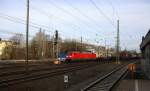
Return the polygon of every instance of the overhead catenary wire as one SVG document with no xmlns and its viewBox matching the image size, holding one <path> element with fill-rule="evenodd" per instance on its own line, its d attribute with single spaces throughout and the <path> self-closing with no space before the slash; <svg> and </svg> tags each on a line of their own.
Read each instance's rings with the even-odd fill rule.
<svg viewBox="0 0 150 91">
<path fill-rule="evenodd" d="M 63 1 L 75 10 L 80 14 L 90 21 L 94 23 L 96 26 L 98 28 L 102 30 L 105 30 L 103 29 L 102 29 L 100 25 L 96 23 L 96 21 L 83 12 L 79 9 L 73 5 L 73 4 L 66 0 L 63 0 Z M 101 31 L 99 31 L 95 30 L 97 31 L 97 33 Z"/>
<path fill-rule="evenodd" d="M 52 18 L 50 17 L 53 14 L 49 15 L 49 13 L 46 13 L 45 11 L 41 10 L 41 8 L 40 9 L 38 8 L 33 7 L 33 5 L 30 5 L 30 8 L 34 9 L 35 10 L 39 11 L 41 14 L 43 14 L 49 17 L 49 18 Z M 75 24 L 73 24 L 72 22 L 68 22 L 75 26 L 76 28 L 79 28 L 79 26 Z M 60 17 L 58 17 L 56 19 L 58 18 L 63 20 L 63 18 Z M 88 32 L 93 33 L 93 29 L 92 29 L 92 32 L 91 31 Z M 94 35 L 97 34 L 99 31 L 98 32 L 94 33 Z M 75 31 L 78 31 L 79 29 L 77 29 Z M 91 18 L 92 19 L 92 18 Z M 65 20 L 66 21 L 66 20 Z M 59 30 L 59 29 L 58 29 Z M 74 29 L 73 29 L 74 30 Z M 81 30 L 81 29 L 80 29 Z"/>
<path fill-rule="evenodd" d="M 11 30 L 8 30 L 0 28 L 0 33 L 3 34 L 16 35 L 21 35 L 25 37 L 27 35 L 23 33 L 11 32 L 9 31 Z M 32 38 L 36 36 L 32 35 L 29 35 L 29 37 L 33 37 Z"/>
<path fill-rule="evenodd" d="M 109 0 L 107 0 L 107 2 L 111 8 L 112 10 L 112 21 L 116 21 L 118 19 L 115 12 L 115 9 L 112 4 Z M 105 0 L 99 0 L 100 4 L 102 1 L 105 3 L 105 1 L 103 1 Z M 100 1 L 101 1 L 101 2 L 100 3 Z"/>
<path fill-rule="evenodd" d="M 62 8 L 58 6 L 57 7 L 55 3 L 55 7 L 61 9 L 62 9 Z M 83 13 L 78 10 L 80 14 L 81 12 L 84 17 Z M 73 9 L 73 5 L 69 5 L 72 7 Z M 66 12 L 68 13 L 67 10 Z M 74 9 L 76 9 L 75 7 Z M 92 31 L 94 31 L 93 29 Z M 97 34 L 96 32 L 95 34 Z M 64 9 L 63 10 L 64 12 Z M 73 17 L 74 17 L 74 16 L 73 15 Z M 108 16 L 108 18 L 109 18 L 109 17 Z M 110 21 L 111 21 L 111 20 L 110 19 Z M 113 23 L 113 22 L 112 21 L 112 23 Z"/>
<path fill-rule="evenodd" d="M 0 16 L 2 17 L 6 17 L 16 20 L 16 21 L 25 22 L 25 20 L 20 18 L 11 16 L 0 12 Z M 38 24 L 30 21 L 30 24 L 36 27 L 36 26 L 43 27 L 48 29 L 50 27 L 47 26 Z"/>
<path fill-rule="evenodd" d="M 112 7 L 113 11 L 116 16 L 117 19 L 120 19 L 120 17 L 117 10 L 116 9 L 114 5 L 111 0 L 107 0 L 111 7 Z"/>
<path fill-rule="evenodd" d="M 66 14 L 70 16 L 76 20 L 76 19 L 82 22 L 81 24 L 86 26 L 86 27 L 89 31 L 90 33 L 94 33 L 89 30 L 90 29 L 94 30 L 92 29 L 97 30 L 96 28 L 92 27 L 91 27 L 87 24 L 88 23 L 84 21 L 84 20 L 77 16 L 73 14 L 69 11 L 66 10 L 62 8 L 56 4 L 51 0 L 47 0 L 49 1 L 49 4 L 53 5 L 55 7 L 59 10 L 60 10 Z"/>
<path fill-rule="evenodd" d="M 113 23 L 113 22 L 102 10 L 94 1 L 95 0 L 88 0 L 92 3 L 90 4 L 94 4 L 92 5 L 96 8 L 99 13 L 100 14 L 101 14 L 109 21 L 112 26 L 116 29 L 116 24 Z M 113 7 L 112 3 L 110 3 L 113 10 L 113 14 L 115 12 L 115 8 Z M 117 20 L 117 19 L 116 18 L 116 20 Z"/>
<path fill-rule="evenodd" d="M 0 14 L 1 17 L 0 18 L 3 18 L 13 22 L 25 25 L 25 20 L 21 19 L 20 18 L 14 17 L 13 16 L 9 16 L 1 13 Z M 32 27 L 39 29 L 35 31 L 39 31 L 40 27 L 42 27 L 42 26 L 38 26 L 38 24 L 34 23 L 33 24 L 36 24 L 36 25 L 30 25 Z M 9 34 L 17 34 L 17 33 L 12 33 L 12 32 L 6 31 L 7 30 L 3 31 L 3 34 L 4 32 L 6 33 L 7 32 L 7 33 L 9 33 Z M 67 34 L 63 32 L 63 36 L 65 34 L 65 36 L 67 36 Z M 20 34 L 19 32 L 18 34 Z M 5 15 L 5 16 L 4 15 Z M 32 23 L 31 23 L 32 24 Z M 46 27 L 46 26 L 45 26 Z M 1 29 L 2 30 L 2 29 Z M 4 29 L 3 29 L 4 30 Z M 45 30 L 45 29 L 44 30 Z M 1 31 L 2 32 L 2 31 Z M 6 32 L 5 31 L 6 31 Z M 49 32 L 49 31 L 48 31 Z M 67 32 L 68 33 L 68 32 Z M 25 34 L 24 34 L 25 35 Z M 31 36 L 30 37 L 31 37 Z"/>
<path fill-rule="evenodd" d="M 9 16 L 5 14 L 0 13 L 0 18 L 6 19 L 13 22 L 19 23 L 25 25 L 25 20 L 15 17 Z M 47 30 L 48 28 L 49 27 L 45 28 L 44 29 L 42 25 L 37 25 L 39 24 L 33 23 L 31 22 L 30 26 L 34 28 L 38 29 L 42 28 L 47 31 L 52 33 L 52 31 Z M 46 26 L 45 25 L 45 27 L 46 27 Z"/>
<path fill-rule="evenodd" d="M 53 14 L 50 14 L 43 10 L 36 7 L 32 5 L 31 7 L 30 5 L 31 8 L 46 16 L 50 19 L 52 18 L 50 16 Z M 73 26 L 75 26 L 70 30 L 78 31 L 78 33 L 80 33 L 82 32 L 78 30 L 81 30 L 79 26 L 78 25 L 71 22 L 67 21 L 60 17 L 55 18 L 57 19 L 57 18 L 67 22 Z M 58 27 L 57 29 L 59 30 Z M 71 27 L 70 25 L 69 27 Z M 93 33 L 92 31 L 91 33 Z M 76 29 L 75 30 L 75 28 L 76 28 Z M 67 31 L 67 33 L 68 33 L 68 32 Z M 73 34 L 74 36 L 74 33 Z"/>
<path fill-rule="evenodd" d="M 8 30 L 0 28 L 0 32 L 3 33 L 8 34 L 21 35 L 25 36 L 25 34 L 23 33 L 11 32 L 9 31 L 11 30 Z M 35 37 L 33 35 L 29 35 L 29 37 Z"/>
<path fill-rule="evenodd" d="M 97 9 L 99 13 L 103 15 L 110 23 L 114 28 L 115 26 L 115 25 L 111 19 L 103 12 L 101 8 L 97 6 L 97 4 L 93 1 L 95 0 L 89 0 L 93 6 Z"/>
<path fill-rule="evenodd" d="M 36 8 L 34 6 L 34 9 L 36 9 L 38 12 L 39 10 L 45 13 L 41 13 L 47 15 L 50 19 L 50 15 L 47 13 L 46 13 L 42 10 L 40 9 L 42 8 L 38 9 L 40 8 Z M 92 34 L 93 32 L 95 30 L 92 30 L 92 32 L 90 31 Z M 75 24 L 74 24 L 72 25 L 79 26 Z M 95 33 L 93 34 L 95 34 L 99 33 L 97 32 Z M 78 29 L 74 30 L 77 31 L 78 31 Z M 58 17 L 58 18 L 62 19 L 59 17 Z M 71 23 L 71 22 L 70 21 L 70 23 Z M 81 29 L 80 28 L 80 30 L 81 30 Z"/>
<path fill-rule="evenodd" d="M 47 16 L 50 20 L 52 15 L 54 17 L 52 14 L 48 13 L 45 11 L 32 5 L 31 4 L 30 8 L 40 13 L 41 14 L 45 15 L 46 16 Z M 75 30 L 77 30 L 80 28 L 77 26 L 79 25 L 74 24 L 71 22 L 69 22 L 63 19 L 64 18 L 56 17 L 56 19 L 60 19 L 67 22 L 72 25 L 74 25 L 77 29 L 78 27 L 78 29 Z M 58 29 L 59 30 L 57 27 L 56 31 Z M 72 28 L 73 29 L 74 31 L 74 28 Z M 73 32 L 72 34 L 74 34 Z M 56 26 L 56 25 L 55 24 L 55 26 Z M 68 32 L 67 31 L 67 33 L 68 33 Z"/>
<path fill-rule="evenodd" d="M 36 26 L 38 29 L 46 26 L 45 25 L 44 26 L 39 27 L 40 25 L 32 24 L 32 22 L 30 24 L 32 24 L 33 26 Z M 93 29 L 91 33 L 94 34 L 94 35 L 97 34 L 97 32 L 95 33 L 93 31 L 96 31 Z M 80 25 L 78 26 L 78 24 L 75 24 L 75 27 L 77 25 L 77 26 L 80 28 Z M 79 31 L 78 29 L 72 29 L 76 31 Z M 45 15 L 49 15 L 49 13 L 46 14 Z M 58 28 L 58 30 L 60 30 L 61 31 L 61 29 Z M 74 26 L 74 25 L 71 25 Z M 71 27 L 69 26 L 69 27 Z M 49 17 L 50 18 L 50 17 Z M 91 18 L 92 19 L 92 18 Z M 16 19 L 17 20 L 17 19 Z M 20 21 L 19 21 L 20 22 Z M 46 27 L 47 28 L 47 27 Z M 77 27 L 76 27 L 77 28 Z M 81 30 L 81 29 L 80 29 Z M 63 33 L 62 33 L 63 34 Z M 64 33 L 65 34 L 65 33 Z M 67 35 L 67 34 L 66 35 Z"/>
<path fill-rule="evenodd" d="M 93 19 L 89 17 L 88 16 L 79 10 L 78 8 L 74 7 L 73 6 L 73 5 L 65 0 L 64 0 L 68 5 L 69 3 L 69 6 L 76 10 L 78 12 L 83 16 L 89 19 L 90 18 L 91 21 L 93 21 Z M 96 34 L 97 34 L 97 33 L 96 32 Z"/>
<path fill-rule="evenodd" d="M 25 25 L 25 20 L 15 17 L 10 16 L 0 13 L 0 17 L 1 16 L 0 18 L 2 18 L 6 19 L 13 22 Z M 29 26 L 39 29 L 35 31 L 39 31 L 40 27 L 41 27 L 43 26 L 38 26 L 38 24 L 34 25 L 31 25 Z M 4 31 L 0 31 L 0 32 L 12 34 L 19 34 L 21 33 L 16 33 L 10 32 L 6 30 Z M 66 33 L 63 33 L 63 36 L 65 34 L 66 37 L 67 34 Z M 3 29 L 2 29 L 0 30 L 5 30 Z M 33 24 L 35 24 L 34 22 Z M 4 15 L 5 15 L 5 16 L 4 17 Z M 45 25 L 45 27 L 46 27 L 46 26 Z M 45 30 L 45 29 L 44 28 L 44 30 Z M 48 32 L 49 32 L 49 31 L 48 30 Z M 24 35 L 25 37 L 25 34 Z M 31 37 L 31 36 L 30 35 L 30 37 Z"/>
<path fill-rule="evenodd" d="M 25 20 L 22 20 L 21 19 L 19 20 L 19 17 L 18 20 L 17 19 L 15 19 L 16 17 L 12 17 L 12 16 L 3 16 L 0 14 L 0 18 L 2 18 L 11 21 L 11 22 L 19 23 L 19 24 L 22 24 L 25 25 L 25 22 L 24 22 Z M 41 26 L 37 26 L 37 25 L 30 25 L 32 27 L 37 29 L 40 29 L 41 28 Z M 21 21 L 20 21 L 21 20 Z"/>
</svg>

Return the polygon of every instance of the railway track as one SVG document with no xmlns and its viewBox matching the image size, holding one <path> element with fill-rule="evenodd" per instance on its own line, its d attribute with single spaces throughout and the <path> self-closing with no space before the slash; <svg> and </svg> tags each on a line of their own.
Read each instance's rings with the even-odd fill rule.
<svg viewBox="0 0 150 91">
<path fill-rule="evenodd" d="M 18 67 L 11 68 L 13 67 L 2 69 L 0 69 L 0 77 L 8 76 L 13 75 L 22 74 L 26 74 L 27 71 L 30 73 L 32 73 L 38 71 L 39 72 L 49 70 L 53 70 L 60 69 L 65 67 L 80 66 L 84 65 L 88 65 L 90 63 L 79 63 L 81 64 L 78 63 L 76 64 L 68 64 L 54 65 L 38 65 L 34 66 L 36 65 L 32 66 L 34 65 L 30 65 L 29 64 L 28 69 L 25 69 L 28 67 L 24 66 Z M 93 65 L 98 63 L 92 63 Z"/>
<path fill-rule="evenodd" d="M 7 63 L 0 63 L 0 70 L 7 69 L 11 68 L 9 69 L 13 68 L 11 69 L 16 68 L 26 67 L 27 65 L 27 63 L 26 62 L 18 63 L 9 63 L 5 62 Z M 47 65 L 45 64 L 49 65 L 53 65 L 52 62 L 39 62 L 41 63 L 37 62 L 38 63 L 34 62 L 29 62 L 28 66 L 30 67 L 35 66 Z"/>
<path fill-rule="evenodd" d="M 91 83 L 85 87 L 80 90 L 83 91 L 111 91 L 111 89 L 120 79 L 124 74 L 124 72 L 125 74 L 128 68 L 127 66 L 123 65 L 119 67 L 118 67 L 112 71 L 102 77 Z"/>
<path fill-rule="evenodd" d="M 27 72 L 31 74 L 25 74 L 25 71 L 18 71 L 18 73 L 14 72 L 11 73 L 7 72 L 9 73 L 4 73 L 0 75 L 0 87 L 5 87 L 11 85 L 13 85 L 19 83 L 23 83 L 23 82 L 35 80 L 48 77 L 59 75 L 65 73 L 71 72 L 77 70 L 83 69 L 84 68 L 91 67 L 97 64 L 77 64 L 79 65 L 75 65 L 61 66 L 43 69 L 30 70 Z"/>
<path fill-rule="evenodd" d="M 53 70 L 60 68 L 72 66 L 75 66 L 83 64 L 83 65 L 86 64 L 85 65 L 90 63 L 93 64 L 105 64 L 102 62 L 97 62 L 99 63 L 95 62 L 90 62 L 86 63 L 74 63 L 65 64 L 65 63 L 60 65 L 50 64 L 31 64 L 27 65 L 23 64 L 19 65 L 21 64 L 17 64 L 13 65 L 15 64 L 11 65 L 3 65 L 2 69 L 0 66 L 0 77 L 4 76 L 13 75 L 22 74 L 26 74 L 26 72 L 28 67 L 28 72 L 31 73 L 37 71 Z M 112 62 L 108 62 L 106 63 L 110 63 Z"/>
</svg>

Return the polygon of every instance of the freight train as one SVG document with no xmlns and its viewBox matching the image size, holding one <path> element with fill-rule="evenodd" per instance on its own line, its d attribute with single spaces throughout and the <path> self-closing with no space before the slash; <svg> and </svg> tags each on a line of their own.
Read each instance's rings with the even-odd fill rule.
<svg viewBox="0 0 150 91">
<path fill-rule="evenodd" d="M 72 62 L 76 62 L 91 61 L 110 61 L 114 60 L 115 62 L 116 58 L 115 56 L 107 57 L 97 57 L 95 53 L 89 52 L 78 52 L 74 51 L 76 52 L 70 52 L 66 54 L 63 54 L 63 57 L 62 55 L 59 59 L 58 57 L 59 61 L 62 61 L 69 62 L 67 61 Z M 134 59 L 132 60 L 136 59 L 139 59 L 139 57 L 134 57 L 124 56 L 120 55 L 120 60 L 123 60 L 121 61 L 125 60 L 129 60 Z"/>
</svg>

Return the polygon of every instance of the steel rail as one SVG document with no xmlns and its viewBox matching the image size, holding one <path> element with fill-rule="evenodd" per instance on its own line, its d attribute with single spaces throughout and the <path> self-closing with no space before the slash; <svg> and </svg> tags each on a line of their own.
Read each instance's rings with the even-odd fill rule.
<svg viewBox="0 0 150 91">
<path fill-rule="evenodd" d="M 110 91 L 111 88 L 112 88 L 112 86 L 114 86 L 115 83 L 120 79 L 121 76 L 127 71 L 127 66 L 123 65 L 113 70 L 113 71 L 109 72 L 109 73 L 99 78 L 99 79 L 96 80 L 96 81 L 94 81 L 85 87 L 81 89 L 81 91 L 94 91 L 92 89 L 93 87 L 96 86 L 97 84 L 102 83 L 104 80 L 107 80 L 107 79 L 110 80 L 110 78 L 109 77 L 111 77 L 112 75 L 115 75 L 116 72 L 118 72 L 118 71 L 122 71 L 122 72 L 121 74 L 120 77 L 118 77 L 118 79 L 112 79 L 112 80 L 115 80 L 113 84 L 111 84 L 111 86 L 109 87 L 109 89 L 106 90 L 103 90 L 103 91 Z M 97 91 L 102 91 L 97 89 Z M 103 87 L 103 86 L 100 86 L 100 87 Z M 95 88 L 96 89 L 96 87 Z M 117 77 L 117 76 L 116 76 Z M 113 82 L 113 81 L 112 81 Z M 106 85 L 106 84 L 105 84 Z M 96 91 L 96 90 L 95 91 Z"/>
</svg>

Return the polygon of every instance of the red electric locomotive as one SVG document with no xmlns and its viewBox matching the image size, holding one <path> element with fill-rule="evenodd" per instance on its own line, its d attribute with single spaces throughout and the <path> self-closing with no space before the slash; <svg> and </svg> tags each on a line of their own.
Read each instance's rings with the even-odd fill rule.
<svg viewBox="0 0 150 91">
<path fill-rule="evenodd" d="M 73 60 L 86 59 L 95 59 L 96 58 L 96 54 L 95 53 L 87 52 L 71 52 L 66 56 L 66 60 Z"/>
</svg>

